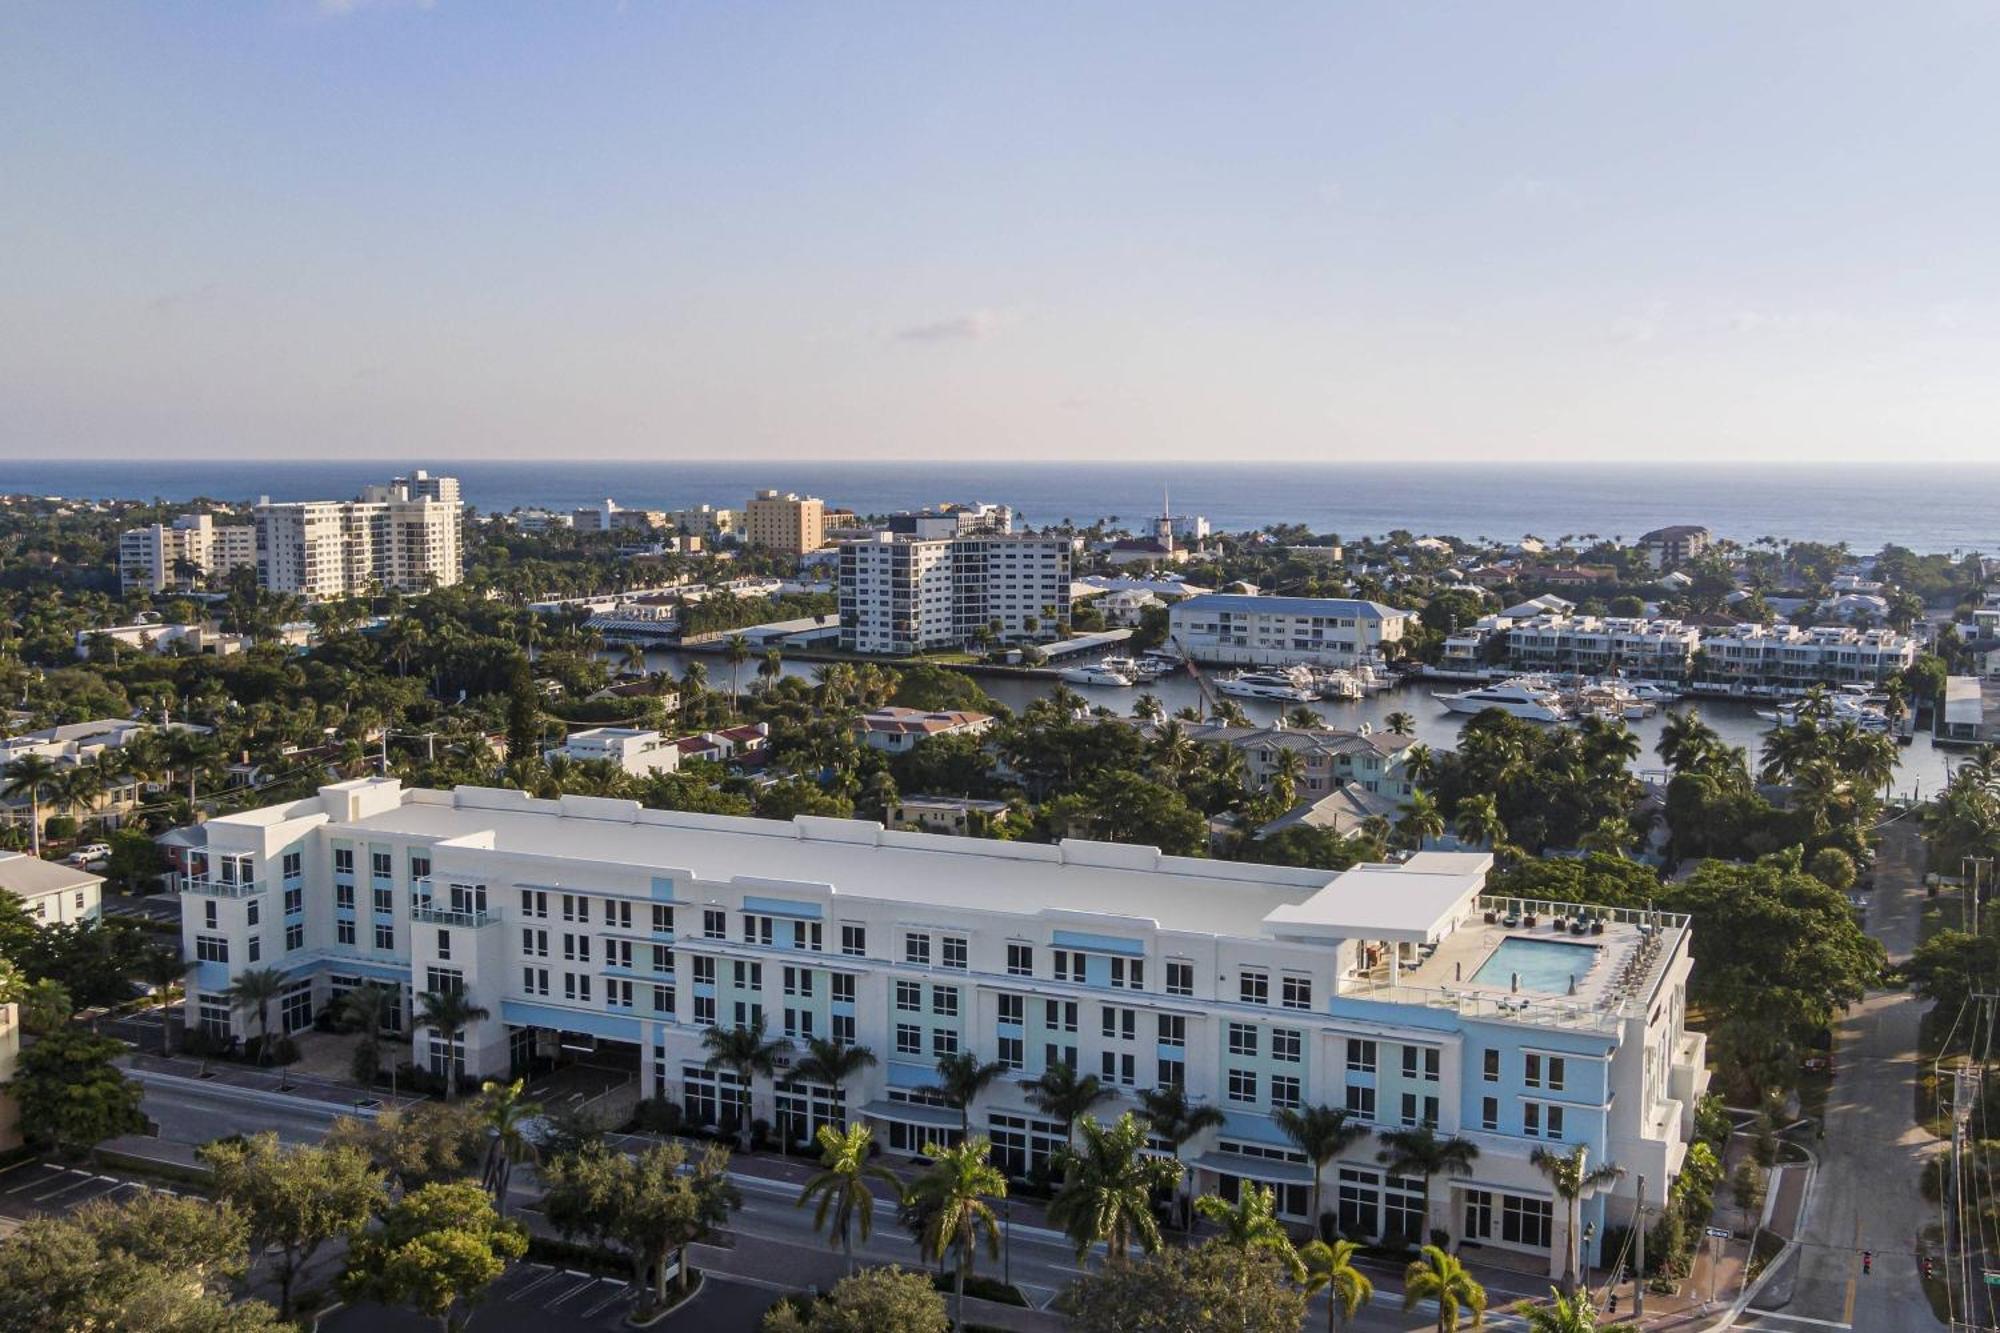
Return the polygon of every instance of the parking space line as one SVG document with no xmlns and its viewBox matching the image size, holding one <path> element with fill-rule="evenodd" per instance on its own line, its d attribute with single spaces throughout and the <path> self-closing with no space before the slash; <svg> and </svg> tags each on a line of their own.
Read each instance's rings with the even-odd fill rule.
<svg viewBox="0 0 2000 1333">
<path fill-rule="evenodd" d="M 568 1288 L 552 1299 L 542 1303 L 541 1308 L 545 1310 L 552 1310 L 570 1297 L 595 1284 L 597 1280 L 594 1276 L 577 1272 L 573 1270 L 566 1270 L 565 1276 L 583 1278 L 581 1282 Z"/>
<path fill-rule="evenodd" d="M 22 1184 L 10 1187 L 6 1192 L 10 1194 L 20 1193 L 61 1176 L 64 1172 L 62 1168 L 51 1167 L 44 1163 L 36 1163 L 45 1173 L 37 1179 L 28 1181 Z"/>
<path fill-rule="evenodd" d="M 33 1159 L 29 1159 L 0 1168 L 0 1177 L 27 1167 L 46 1167 L 45 1163 Z"/>
<path fill-rule="evenodd" d="M 533 1267 L 542 1269 L 540 1275 L 516 1290 L 506 1293 L 506 1300 L 520 1300 L 529 1293 L 562 1275 L 559 1270 L 538 1264 Z"/>
<path fill-rule="evenodd" d="M 39 1202 L 54 1198 L 94 1182 L 96 1178 L 91 1172 L 70 1172 L 78 1177 L 67 1184 L 30 1196 L 32 1201 Z"/>
<path fill-rule="evenodd" d="M 581 1313 L 583 1318 L 593 1318 L 631 1295 L 629 1283 L 619 1280 L 606 1278 L 601 1280 L 612 1284 L 612 1290 Z"/>
</svg>

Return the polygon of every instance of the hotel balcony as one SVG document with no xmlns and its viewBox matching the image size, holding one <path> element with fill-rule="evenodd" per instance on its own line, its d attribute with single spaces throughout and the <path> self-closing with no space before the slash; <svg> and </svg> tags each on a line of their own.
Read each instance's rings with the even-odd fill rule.
<svg viewBox="0 0 2000 1333">
<path fill-rule="evenodd" d="M 188 875 L 181 877 L 181 891 L 215 897 L 241 898 L 255 895 L 264 892 L 268 886 L 266 882 L 239 880 L 234 881 Z"/>
</svg>

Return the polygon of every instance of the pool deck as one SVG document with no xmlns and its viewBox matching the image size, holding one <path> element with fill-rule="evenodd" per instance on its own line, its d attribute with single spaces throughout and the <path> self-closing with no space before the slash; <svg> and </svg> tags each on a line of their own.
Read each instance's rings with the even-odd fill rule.
<svg viewBox="0 0 2000 1333">
<path fill-rule="evenodd" d="M 1592 1008 L 1616 1004 L 1624 998 L 1619 979 L 1626 963 L 1636 957 L 1646 936 L 1634 924 L 1607 922 L 1603 935 L 1556 934 L 1546 916 L 1532 929 L 1485 923 L 1481 914 L 1473 914 L 1441 943 L 1429 959 L 1401 972 L 1401 985 L 1501 998 L 1513 994 L 1507 977 L 1481 982 L 1472 980 L 1506 940 L 1512 938 L 1572 946 L 1595 946 L 1595 965 L 1578 977 L 1576 997 L 1568 997 L 1566 985 L 1560 992 L 1536 991 L 1524 986 L 1518 994 L 1538 998 L 1560 998 Z"/>
</svg>

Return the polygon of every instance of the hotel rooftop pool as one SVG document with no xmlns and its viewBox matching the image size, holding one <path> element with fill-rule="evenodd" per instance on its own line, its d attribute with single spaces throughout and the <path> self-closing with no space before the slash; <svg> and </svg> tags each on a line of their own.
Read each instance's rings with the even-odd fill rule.
<svg viewBox="0 0 2000 1333">
<path fill-rule="evenodd" d="M 1504 939 L 1472 978 L 1472 984 L 1507 990 L 1518 973 L 1520 991 L 1540 994 L 1563 995 L 1569 992 L 1572 979 L 1580 983 L 1597 963 L 1600 951 L 1599 945 L 1509 935 Z"/>
</svg>

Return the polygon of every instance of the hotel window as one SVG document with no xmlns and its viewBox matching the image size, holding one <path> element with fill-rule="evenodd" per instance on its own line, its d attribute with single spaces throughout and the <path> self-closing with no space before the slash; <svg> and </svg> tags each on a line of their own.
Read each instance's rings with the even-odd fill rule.
<svg viewBox="0 0 2000 1333">
<path fill-rule="evenodd" d="M 447 961 L 451 959 L 451 936 L 448 929 L 439 929 L 436 933 L 436 953 L 439 958 Z"/>
<path fill-rule="evenodd" d="M 932 1031 L 932 1055 L 940 1058 L 958 1053 L 959 1047 L 958 1032 L 948 1028 L 940 1028 Z"/>
<path fill-rule="evenodd" d="M 1177 1059 L 1161 1058 L 1158 1062 L 1158 1075 L 1157 1082 L 1159 1086 L 1180 1089 L 1185 1089 L 1185 1062 Z"/>
<path fill-rule="evenodd" d="M 335 884 L 336 908 L 351 910 L 355 909 L 355 890 L 353 884 Z"/>
<path fill-rule="evenodd" d="M 715 1026 L 717 1019 L 715 997 L 696 995 L 693 1001 L 693 1020 L 696 1025 Z"/>
<path fill-rule="evenodd" d="M 566 961 L 574 961 L 587 962 L 591 961 L 591 941 L 588 935 L 579 936 L 566 932 L 563 935 L 563 956 Z"/>
<path fill-rule="evenodd" d="M 393 950 L 395 946 L 395 932 L 392 924 L 377 924 L 374 929 L 375 949 L 380 950 Z"/>
<path fill-rule="evenodd" d="M 632 905 L 629 901 L 608 899 L 603 900 L 603 924 L 607 927 L 629 931 L 632 927 Z"/>
<path fill-rule="evenodd" d="M 1561 1091 L 1565 1090 L 1566 1074 L 1566 1061 L 1564 1057 L 1551 1056 L 1546 1059 L 1544 1067 L 1546 1088 L 1551 1091 Z"/>
<path fill-rule="evenodd" d="M 229 961 L 228 941 L 225 937 L 200 935 L 196 937 L 196 951 L 198 961 L 224 963 Z"/>
<path fill-rule="evenodd" d="M 344 919 L 336 921 L 336 933 L 337 943 L 351 946 L 356 943 L 356 925 L 354 921 Z"/>
<path fill-rule="evenodd" d="M 1110 961 L 1110 985 L 1116 988 L 1133 989 L 1143 989 L 1144 984 L 1143 979 L 1144 965 L 1142 960 L 1113 957 Z"/>
<path fill-rule="evenodd" d="M 560 897 L 561 919 L 566 922 L 588 922 L 588 900 L 581 895 L 562 893 Z"/>
<path fill-rule="evenodd" d="M 693 958 L 693 983 L 713 985 L 716 981 L 716 961 L 715 957 L 698 955 Z"/>
<path fill-rule="evenodd" d="M 968 967 L 968 950 L 966 938 L 947 936 L 942 939 L 942 966 L 949 969 L 964 970 Z"/>
<path fill-rule="evenodd" d="M 652 909 L 652 929 L 656 932 L 670 932 L 674 930 L 674 910 L 671 905 L 661 904 L 653 904 Z"/>
<path fill-rule="evenodd" d="M 546 997 L 549 993 L 549 974 L 547 968 L 523 967 L 523 990 L 528 995 Z"/>
<path fill-rule="evenodd" d="M 373 878 L 388 879 L 393 877 L 393 862 L 391 854 L 387 852 L 376 851 L 371 853 L 371 869 Z"/>
<path fill-rule="evenodd" d="M 1230 1069 L 1227 1076 L 1227 1098 L 1234 1102 L 1254 1103 L 1257 1099 L 1257 1074 L 1253 1071 L 1238 1069 Z"/>
<path fill-rule="evenodd" d="M 296 879 L 302 876 L 302 854 L 296 850 L 283 853 L 281 860 L 281 872 L 284 879 Z"/>
<path fill-rule="evenodd" d="M 651 945 L 650 950 L 651 970 L 657 973 L 671 973 L 675 966 L 674 952 L 670 947 L 659 945 Z"/>
<path fill-rule="evenodd" d="M 1059 1046 L 1053 1043 L 1045 1044 L 1044 1062 L 1046 1068 L 1052 1068 L 1060 1064 L 1074 1071 L 1078 1063 L 1078 1055 L 1076 1046 Z"/>
<path fill-rule="evenodd" d="M 247 941 L 248 949 L 248 961 L 253 963 L 261 961 L 261 940 L 259 936 L 251 935 Z"/>
<path fill-rule="evenodd" d="M 1121 1039 L 1129 1041 L 1136 1039 L 1136 1010 L 1111 1006 L 1104 1006 L 1101 1011 L 1101 1035 L 1108 1039 Z"/>
<path fill-rule="evenodd" d="M 287 952 L 295 951 L 303 947 L 304 941 L 304 928 L 303 923 L 293 923 L 286 926 L 285 931 L 285 948 Z"/>
<path fill-rule="evenodd" d="M 740 989 L 747 989 L 754 992 L 762 990 L 762 963 L 746 962 L 740 960 L 733 963 L 734 985 Z"/>
<path fill-rule="evenodd" d="M 427 855 L 413 853 L 409 859 L 410 877 L 414 880 L 421 880 L 428 879 L 431 874 L 431 858 Z"/>
<path fill-rule="evenodd" d="M 1193 966 L 1191 962 L 1169 960 L 1166 964 L 1166 976 L 1165 989 L 1167 994 L 1179 996 L 1193 996 Z"/>
<path fill-rule="evenodd" d="M 833 1014 L 830 1019 L 832 1040 L 838 1045 L 849 1046 L 856 1044 L 856 1020 L 854 1015 Z"/>
<path fill-rule="evenodd" d="M 1309 1011 L 1313 1007 L 1312 994 L 1312 982 L 1310 978 L 1286 975 L 1282 979 L 1281 999 L 1284 1008 Z"/>
<path fill-rule="evenodd" d="M 773 919 L 767 915 L 755 915 L 746 913 L 743 919 L 742 942 L 746 944 L 768 946 L 773 943 Z"/>
<path fill-rule="evenodd" d="M 1136 1085 L 1136 1057 L 1128 1053 L 1123 1054 L 1107 1051 L 1101 1053 L 1102 1082 L 1129 1087 Z"/>
<path fill-rule="evenodd" d="M 922 1027 L 912 1024 L 897 1024 L 895 1028 L 895 1037 L 896 1051 L 900 1054 L 922 1055 L 923 1051 L 922 1042 Z"/>
<path fill-rule="evenodd" d="M 1273 1109 L 1298 1109 L 1302 1103 L 1301 1080 L 1295 1076 L 1281 1075 L 1273 1075 L 1271 1079 L 1270 1092 L 1270 1099 Z"/>
<path fill-rule="evenodd" d="M 1245 970 L 1239 973 L 1239 999 L 1242 1003 L 1255 1004 L 1269 1004 L 1269 976 L 1267 972 Z"/>
<path fill-rule="evenodd" d="M 932 1012 L 935 1016 L 956 1018 L 959 1014 L 959 991 L 954 987 L 933 986 L 932 991 Z"/>
<path fill-rule="evenodd" d="M 897 1010 L 905 1012 L 921 1012 L 923 1005 L 923 988 L 920 983 L 904 981 L 896 982 L 895 1006 Z"/>
<path fill-rule="evenodd" d="M 997 1061 L 1009 1070 L 1020 1070 L 1024 1068 L 1024 1040 L 1019 1037 L 1002 1036 L 997 1039 Z"/>
<path fill-rule="evenodd" d="M 432 967 L 426 969 L 426 993 L 441 995 L 464 994 L 464 980 L 463 973 L 457 970 Z"/>
<path fill-rule="evenodd" d="M 1438 1082 L 1440 1075 L 1440 1052 L 1435 1048 L 1403 1045 L 1401 1055 L 1403 1076 L 1407 1079 L 1418 1079 L 1431 1082 Z"/>
<path fill-rule="evenodd" d="M 857 957 L 866 956 L 866 929 L 864 925 L 850 924 L 843 924 L 841 928 L 841 951 L 843 955 Z"/>
<path fill-rule="evenodd" d="M 792 925 L 793 949 L 817 952 L 822 951 L 823 943 L 822 927 L 820 922 L 794 921 Z"/>
<path fill-rule="evenodd" d="M 1502 1194 L 1502 1239 L 1509 1243 L 1538 1248 L 1549 1248 L 1552 1242 L 1553 1201 Z"/>
<path fill-rule="evenodd" d="M 739 1001 L 734 1002 L 734 1025 L 739 1028 L 754 1027 L 763 1021 L 762 1004 Z"/>
<path fill-rule="evenodd" d="M 1157 1040 L 1159 1045 L 1176 1048 L 1184 1048 L 1186 1043 L 1185 1016 L 1161 1014 L 1157 1016 Z"/>
<path fill-rule="evenodd" d="M 246 905 L 246 925 L 253 927 L 258 926 L 260 922 L 260 904 L 258 900 L 252 898 Z"/>
<path fill-rule="evenodd" d="M 1376 1113 L 1376 1092 L 1373 1088 L 1350 1085 L 1345 1088 L 1345 1107 L 1353 1115 L 1364 1120 L 1373 1121 Z"/>
<path fill-rule="evenodd" d="M 1299 1063 L 1302 1058 L 1302 1033 L 1298 1029 L 1274 1028 L 1271 1033 L 1271 1058 L 1276 1061 L 1288 1063 Z"/>
<path fill-rule="evenodd" d="M 676 1013 L 676 997 L 674 988 L 670 986 L 654 985 L 652 989 L 652 1006 L 655 1013 L 671 1017 Z"/>
<path fill-rule="evenodd" d="M 206 928 L 211 930 L 219 928 L 219 905 L 212 899 L 204 900 L 204 923 Z"/>
<path fill-rule="evenodd" d="M 1078 1032 L 1078 1004 L 1074 1001 L 1064 1001 L 1048 1000 L 1045 1004 L 1045 1026 L 1051 1029 L 1069 1033 Z"/>
<path fill-rule="evenodd" d="M 1081 982 L 1086 978 L 1082 954 L 1060 949 L 1051 950 L 1052 956 L 1054 978 L 1059 981 L 1074 981 Z M 1072 957 L 1074 961 L 1074 969 L 1072 973 Z"/>
<path fill-rule="evenodd" d="M 333 852 L 333 866 L 335 874 L 341 874 L 352 875 L 355 869 L 353 849 L 336 847 Z"/>
<path fill-rule="evenodd" d="M 548 915 L 548 896 L 545 890 L 522 890 L 520 894 L 521 910 L 522 916 L 527 918 L 546 919 Z"/>
<path fill-rule="evenodd" d="M 1013 994 L 1002 994 L 997 997 L 997 1021 L 1003 1023 L 1020 1024 L 1024 1023 L 1025 1001 L 1024 996 Z"/>
<path fill-rule="evenodd" d="M 1258 1030 L 1255 1025 L 1238 1023 L 1229 1023 L 1227 1033 L 1228 1050 L 1230 1054 L 1255 1057 L 1259 1051 Z"/>
<path fill-rule="evenodd" d="M 1021 976 L 1033 976 L 1033 946 L 1028 944 L 1008 943 L 1006 968 L 1008 975 Z"/>
<path fill-rule="evenodd" d="M 1349 1038 L 1346 1044 L 1346 1066 L 1349 1071 L 1368 1073 L 1377 1072 L 1377 1043 L 1372 1040 Z"/>
<path fill-rule="evenodd" d="M 1494 1049 L 1487 1049 L 1482 1052 L 1482 1060 L 1483 1080 L 1489 1082 L 1498 1082 L 1500 1078 L 1501 1057 L 1499 1051 Z"/>
<path fill-rule="evenodd" d="M 1481 1098 L 1481 1129 L 1489 1131 L 1497 1131 L 1499 1127 L 1499 1103 L 1497 1098 L 1489 1096 Z"/>
<path fill-rule="evenodd" d="M 709 908 L 703 911 L 703 933 L 705 938 L 721 940 L 727 937 L 727 914 L 725 910 Z"/>
<path fill-rule="evenodd" d="M 592 999 L 592 978 L 587 974 L 580 974 L 565 973 L 565 999 L 589 1004 Z"/>
<path fill-rule="evenodd" d="M 831 1000 L 837 1003 L 854 1003 L 856 998 L 856 977 L 852 974 L 833 973 L 830 977 Z"/>
<path fill-rule="evenodd" d="M 373 907 L 375 912 L 385 914 L 392 913 L 394 909 L 393 890 L 379 887 L 372 890 Z"/>
<path fill-rule="evenodd" d="M 910 932 L 905 934 L 904 939 L 906 964 L 922 966 L 929 966 L 931 957 L 930 938 L 927 934 Z"/>
<path fill-rule="evenodd" d="M 525 956 L 548 957 L 548 933 L 546 929 L 541 930 L 522 928 L 522 951 Z"/>
<path fill-rule="evenodd" d="M 300 914 L 303 910 L 303 887 L 294 886 L 285 889 L 283 896 L 283 911 L 288 915 Z M 79 901 L 77 905 L 81 907 L 83 902 Z"/>
</svg>

